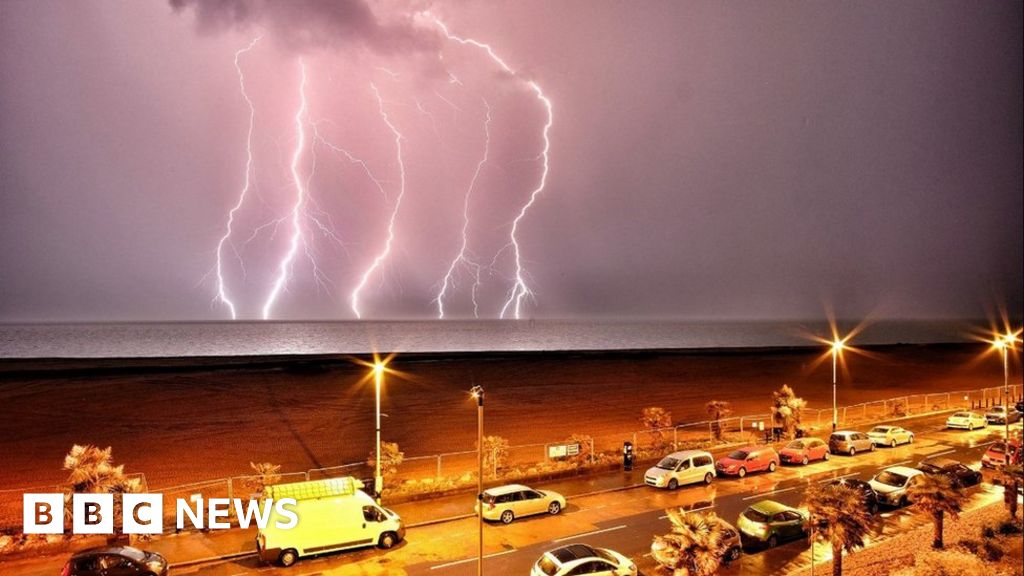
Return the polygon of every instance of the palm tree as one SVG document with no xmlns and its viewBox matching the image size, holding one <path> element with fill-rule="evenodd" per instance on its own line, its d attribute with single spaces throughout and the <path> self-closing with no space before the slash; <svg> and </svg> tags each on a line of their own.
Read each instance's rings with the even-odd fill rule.
<svg viewBox="0 0 1024 576">
<path fill-rule="evenodd" d="M 1004 465 L 1001 471 L 1001 480 L 1003 484 L 1004 494 L 1004 500 L 1006 504 L 1012 520 L 1016 519 L 1018 507 L 1018 498 L 1017 494 L 1021 483 L 1024 479 L 1024 467 L 1021 463 Z"/>
<path fill-rule="evenodd" d="M 844 551 L 851 552 L 863 546 L 870 531 L 871 518 L 861 492 L 842 483 L 832 484 L 813 483 L 806 489 L 804 504 L 809 514 L 809 525 L 813 538 L 830 544 L 832 549 L 833 563 L 833 576 L 839 576 L 842 572 L 842 556 Z"/>
<path fill-rule="evenodd" d="M 772 392 L 772 404 L 771 411 L 773 418 L 773 422 L 778 422 L 782 427 L 785 433 L 786 437 L 791 439 L 795 436 L 795 432 L 801 421 L 802 411 L 806 405 L 806 401 L 796 396 L 792 388 L 787 385 L 783 385 L 780 390 Z"/>
<path fill-rule="evenodd" d="M 265 491 L 267 487 L 278 483 L 282 480 L 280 474 L 281 466 L 267 462 L 257 463 L 250 462 L 250 466 L 255 474 L 246 478 L 244 482 L 246 486 L 255 492 L 255 496 L 260 500 L 263 500 L 265 496 Z"/>
<path fill-rule="evenodd" d="M 931 516 L 934 528 L 933 548 L 940 549 L 944 547 L 943 536 L 944 515 L 949 514 L 953 519 L 957 519 L 962 509 L 965 497 L 959 486 L 955 484 L 946 476 L 938 475 L 921 474 L 911 479 L 907 491 L 907 498 L 912 504 Z"/>
<path fill-rule="evenodd" d="M 722 435 L 720 422 L 722 418 L 729 416 L 732 412 L 731 404 L 727 401 L 713 400 L 706 403 L 706 410 L 709 416 L 713 421 L 713 432 L 715 440 L 721 440 Z"/>
<path fill-rule="evenodd" d="M 124 473 L 124 465 L 113 466 L 112 447 L 101 449 L 92 445 L 74 445 L 64 459 L 63 468 L 69 472 L 65 497 L 65 506 L 70 508 L 73 493 L 114 493 L 114 518 L 118 519 L 122 518 L 122 494 L 139 492 L 141 488 L 140 479 L 130 477 Z M 115 530 L 119 532 L 122 528 L 120 520 L 115 520 Z"/>
<path fill-rule="evenodd" d="M 724 561 L 734 560 L 740 551 L 733 546 L 734 529 L 712 512 L 688 512 L 680 508 L 666 510 L 672 525 L 671 533 L 661 536 L 655 536 L 651 548 L 653 557 L 661 567 L 672 571 L 673 576 L 709 576 L 716 573 Z"/>
</svg>

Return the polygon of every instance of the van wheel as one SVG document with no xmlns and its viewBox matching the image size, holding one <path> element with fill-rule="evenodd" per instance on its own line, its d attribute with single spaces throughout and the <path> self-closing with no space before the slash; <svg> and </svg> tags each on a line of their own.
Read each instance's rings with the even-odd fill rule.
<svg viewBox="0 0 1024 576">
<path fill-rule="evenodd" d="M 743 467 L 741 467 L 738 472 L 738 477 L 742 478 L 746 476 L 746 469 Z"/>
<path fill-rule="evenodd" d="M 549 514 L 553 515 L 557 515 L 561 512 L 562 508 L 559 502 L 554 501 L 549 504 L 548 509 Z"/>
<path fill-rule="evenodd" d="M 767 544 L 769 548 L 773 548 L 777 547 L 778 543 L 778 541 L 777 536 L 773 534 L 769 539 L 767 543 Z"/>
<path fill-rule="evenodd" d="M 710 485 L 712 483 L 713 479 L 713 474 L 709 472 L 708 474 L 707 472 L 704 478 L 704 482 L 706 485 Z"/>
<path fill-rule="evenodd" d="M 673 479 L 670 479 L 667 486 L 669 490 L 676 490 L 678 487 L 678 482 L 675 478 L 671 478 Z"/>
<path fill-rule="evenodd" d="M 279 557 L 279 562 L 282 566 L 286 567 L 290 567 L 296 563 L 298 559 L 298 555 L 295 549 L 289 549 L 282 552 Z"/>
<path fill-rule="evenodd" d="M 855 447 L 851 447 L 849 450 L 849 454 L 850 456 L 854 456 L 856 453 L 856 449 Z"/>
<path fill-rule="evenodd" d="M 389 549 L 393 547 L 397 543 L 398 539 L 396 534 L 392 532 L 386 532 L 381 535 L 379 540 L 378 545 L 381 549 Z"/>
<path fill-rule="evenodd" d="M 769 472 L 773 472 L 775 471 L 777 466 L 775 462 L 773 461 L 769 463 L 768 470 Z M 805 460 L 805 465 L 806 463 L 806 458 Z"/>
<path fill-rule="evenodd" d="M 503 524 L 510 524 L 514 519 L 515 515 L 511 510 L 507 510 L 501 513 L 500 519 Z"/>
</svg>

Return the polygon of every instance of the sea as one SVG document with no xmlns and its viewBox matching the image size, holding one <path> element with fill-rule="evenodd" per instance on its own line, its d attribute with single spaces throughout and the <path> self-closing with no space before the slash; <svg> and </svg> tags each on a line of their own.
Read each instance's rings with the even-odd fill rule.
<svg viewBox="0 0 1024 576">
<path fill-rule="evenodd" d="M 433 321 L 207 322 L 166 322 L 43 324 L 0 324 L 0 358 L 7 359 L 218 357 L 388 353 L 421 353 L 678 349 L 713 349 L 821 346 L 820 339 L 832 335 L 828 322 L 804 321 L 717 322 L 564 320 L 474 321 Z M 858 329 L 850 343 L 863 345 L 945 343 L 969 342 L 987 323 L 983 321 L 954 320 L 934 321 L 887 321 L 872 322 L 858 327 L 854 322 L 839 322 L 840 335 Z"/>
</svg>

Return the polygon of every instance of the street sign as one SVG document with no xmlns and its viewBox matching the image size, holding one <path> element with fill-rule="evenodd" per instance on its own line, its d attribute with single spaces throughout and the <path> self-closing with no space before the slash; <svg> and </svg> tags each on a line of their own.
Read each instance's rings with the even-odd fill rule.
<svg viewBox="0 0 1024 576">
<path fill-rule="evenodd" d="M 548 445 L 548 457 L 552 459 L 563 458 L 570 456 L 577 456 L 580 452 L 580 446 L 577 442 L 572 444 L 564 444 Z"/>
</svg>

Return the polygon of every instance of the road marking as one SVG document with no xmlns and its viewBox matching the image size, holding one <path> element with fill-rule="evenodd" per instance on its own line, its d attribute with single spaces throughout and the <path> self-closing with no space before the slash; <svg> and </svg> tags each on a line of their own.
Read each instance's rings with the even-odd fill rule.
<svg viewBox="0 0 1024 576">
<path fill-rule="evenodd" d="M 905 461 L 895 462 L 897 463 L 888 464 L 885 466 L 881 468 L 878 469 L 883 471 L 886 467 L 887 468 L 904 465 L 912 462 L 912 460 L 903 460 Z"/>
<path fill-rule="evenodd" d="M 618 525 L 620 526 L 578 534 L 572 536 L 551 540 L 556 543 L 588 536 L 609 532 L 626 528 L 626 525 Z"/>
<path fill-rule="evenodd" d="M 956 451 L 955 449 L 950 449 L 948 450 L 936 453 L 930 455 L 930 457 L 936 457 L 952 453 Z"/>
<path fill-rule="evenodd" d="M 433 566 L 429 569 L 433 570 L 444 568 L 478 560 L 477 556 L 465 559 Z M 519 551 L 516 549 L 504 550 L 505 551 L 488 554 L 482 557 L 486 559 Z"/>
<path fill-rule="evenodd" d="M 704 507 L 688 510 L 683 510 L 685 513 L 698 512 L 714 508 L 714 505 L 710 505 Z M 669 515 L 664 515 L 659 517 L 659 519 L 667 519 Z"/>
<path fill-rule="evenodd" d="M 823 483 L 841 480 L 850 477 L 856 476 L 860 473 L 854 472 L 834 477 L 826 478 L 818 482 Z"/>
<path fill-rule="evenodd" d="M 753 499 L 776 494 L 790 491 L 795 490 L 800 488 L 800 486 L 795 486 L 793 487 L 765 492 L 756 494 L 742 499 L 744 501 L 752 500 Z"/>
</svg>

